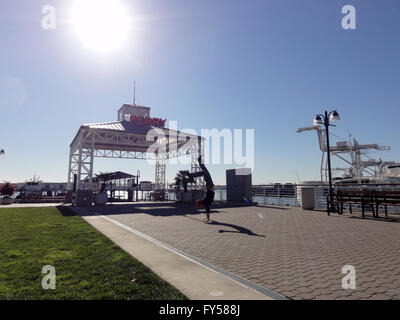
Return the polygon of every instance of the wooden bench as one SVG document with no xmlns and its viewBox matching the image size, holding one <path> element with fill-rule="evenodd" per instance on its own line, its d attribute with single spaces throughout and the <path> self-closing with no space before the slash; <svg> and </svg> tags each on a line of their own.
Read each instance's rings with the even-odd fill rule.
<svg viewBox="0 0 400 320">
<path fill-rule="evenodd" d="M 363 202 L 364 205 L 368 205 L 375 206 L 375 210 L 373 210 L 375 218 L 379 216 L 379 206 L 384 206 L 385 210 L 385 216 L 389 215 L 388 214 L 387 209 L 388 206 L 399 206 L 400 204 L 400 190 L 398 191 L 384 190 L 377 191 L 379 190 L 374 190 L 376 191 L 372 191 L 372 197 L 370 198 L 365 198 Z"/>
<path fill-rule="evenodd" d="M 339 189 L 336 193 L 336 202 L 337 210 L 339 214 L 343 214 L 344 208 L 344 204 L 349 204 L 349 210 L 352 215 L 352 205 L 361 205 L 363 218 L 365 214 L 365 205 L 367 205 L 368 199 L 371 200 L 373 199 L 373 194 L 371 190 L 359 190 Z M 375 216 L 373 205 L 371 205 L 372 211 Z"/>
<path fill-rule="evenodd" d="M 361 205 L 362 213 L 362 218 L 366 218 L 365 217 L 366 206 L 370 206 L 372 210 L 373 217 L 379 217 L 379 207 L 384 205 L 386 217 L 388 213 L 387 210 L 387 206 L 400 206 L 400 190 L 396 191 L 386 190 L 368 190 L 370 189 L 359 190 L 339 189 L 334 196 L 334 205 L 336 208 L 338 214 L 343 214 L 344 208 L 344 204 L 348 204 L 350 213 L 352 213 L 352 205 Z M 330 200 L 328 196 L 328 215 L 330 210 Z"/>
<path fill-rule="evenodd" d="M 349 204 L 349 210 L 351 215 L 352 213 L 353 205 L 360 205 L 362 209 L 362 215 L 365 219 L 365 206 L 370 205 L 374 216 L 375 216 L 375 207 L 371 203 L 373 197 L 372 190 L 366 189 L 361 190 L 347 189 L 338 189 L 334 195 L 334 199 L 333 204 L 338 214 L 343 214 L 344 208 L 344 204 Z M 330 198 L 328 194 L 327 201 L 327 208 L 328 216 L 330 213 Z"/>
</svg>

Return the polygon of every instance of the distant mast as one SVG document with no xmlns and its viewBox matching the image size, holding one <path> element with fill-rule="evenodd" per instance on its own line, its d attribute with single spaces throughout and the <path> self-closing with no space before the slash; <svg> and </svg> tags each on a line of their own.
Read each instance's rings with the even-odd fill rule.
<svg viewBox="0 0 400 320">
<path fill-rule="evenodd" d="M 133 102 L 134 106 L 135 105 L 135 101 L 136 89 L 136 84 L 134 79 L 134 89 Z"/>
</svg>

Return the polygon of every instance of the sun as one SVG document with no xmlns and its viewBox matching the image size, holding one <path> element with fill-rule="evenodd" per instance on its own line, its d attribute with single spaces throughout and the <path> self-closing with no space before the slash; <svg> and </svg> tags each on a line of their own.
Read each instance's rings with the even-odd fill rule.
<svg viewBox="0 0 400 320">
<path fill-rule="evenodd" d="M 86 46 L 97 51 L 110 51 L 119 47 L 123 44 L 127 37 L 129 26 L 129 20 L 125 9 L 119 0 L 75 0 L 75 1 L 72 11 L 72 23 L 79 37 Z"/>
</svg>

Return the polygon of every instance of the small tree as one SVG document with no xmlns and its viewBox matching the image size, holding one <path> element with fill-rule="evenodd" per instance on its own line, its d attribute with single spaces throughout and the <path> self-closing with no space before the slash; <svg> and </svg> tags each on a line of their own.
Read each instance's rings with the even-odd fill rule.
<svg viewBox="0 0 400 320">
<path fill-rule="evenodd" d="M 189 184 L 195 184 L 195 182 L 194 178 L 189 175 L 189 171 L 179 171 L 176 177 L 175 178 L 175 185 L 176 185 L 179 192 L 180 188 L 181 183 L 185 192 L 187 192 L 188 183 Z"/>
<path fill-rule="evenodd" d="M 0 189 L 0 193 L 3 197 L 7 198 L 12 196 L 14 193 L 16 189 L 14 185 L 9 182 L 5 182 L 1 187 Z"/>
<path fill-rule="evenodd" d="M 182 181 L 181 177 L 177 175 L 174 179 L 175 191 L 179 192 L 180 191 L 180 187 L 182 183 Z"/>
</svg>

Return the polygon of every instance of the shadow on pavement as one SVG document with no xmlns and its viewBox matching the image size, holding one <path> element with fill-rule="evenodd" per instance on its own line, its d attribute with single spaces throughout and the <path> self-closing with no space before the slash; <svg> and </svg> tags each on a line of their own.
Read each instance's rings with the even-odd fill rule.
<svg viewBox="0 0 400 320">
<path fill-rule="evenodd" d="M 265 235 L 261 235 L 253 233 L 250 229 L 236 225 L 227 223 L 223 223 L 216 221 L 213 220 L 210 224 L 214 225 L 225 226 L 230 227 L 237 230 L 238 231 L 227 230 L 223 230 L 221 229 L 217 232 L 222 233 L 242 233 L 251 236 L 265 237 Z"/>
<path fill-rule="evenodd" d="M 178 204 L 170 202 L 159 202 L 155 203 L 146 203 L 112 204 L 102 206 L 98 206 L 86 207 L 85 210 L 89 216 L 93 213 L 105 215 L 135 214 L 136 213 L 148 214 L 154 216 L 171 216 L 176 215 L 197 214 L 204 214 L 204 209 L 199 210 L 195 208 L 193 204 Z M 218 210 L 213 210 L 213 212 L 218 212 Z"/>
<path fill-rule="evenodd" d="M 252 232 L 251 230 L 244 227 L 232 224 L 219 222 L 214 220 L 211 220 L 212 221 L 208 224 L 213 225 L 214 225 L 230 227 L 237 230 L 238 231 L 227 230 L 223 230 L 221 229 L 217 232 L 222 233 L 226 233 L 224 232 L 231 233 L 241 233 L 253 236 L 265 237 L 265 235 L 259 235 Z M 185 217 L 187 218 L 198 221 L 202 223 L 204 223 L 204 221 L 188 216 Z M 217 211 L 215 211 L 211 210 L 211 219 L 212 219 L 212 213 Z"/>
</svg>

